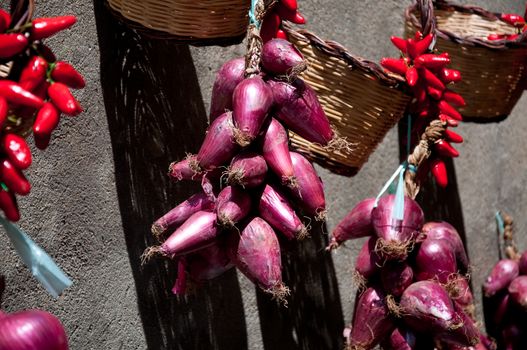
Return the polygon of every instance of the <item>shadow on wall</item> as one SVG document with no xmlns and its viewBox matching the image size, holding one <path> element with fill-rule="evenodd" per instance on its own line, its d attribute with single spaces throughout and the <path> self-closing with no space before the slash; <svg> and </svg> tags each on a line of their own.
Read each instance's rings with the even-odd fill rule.
<svg viewBox="0 0 527 350">
<path fill-rule="evenodd" d="M 233 271 L 222 277 L 220 281 L 203 288 L 192 296 L 177 298 L 170 291 L 176 276 L 175 264 L 162 259 L 157 259 L 142 267 L 139 259 L 145 248 L 156 243 L 150 234 L 150 226 L 153 221 L 198 189 L 192 184 L 175 184 L 170 182 L 166 174 L 171 161 L 183 158 L 186 152 L 197 152 L 202 136 L 208 124 L 195 70 L 188 46 L 143 38 L 114 19 L 102 0 L 94 0 L 95 10 L 101 57 L 101 82 L 114 155 L 116 184 L 125 238 L 136 287 L 139 309 L 149 349 L 247 349 L 247 339 L 244 313 L 240 290 L 236 275 Z"/>
</svg>

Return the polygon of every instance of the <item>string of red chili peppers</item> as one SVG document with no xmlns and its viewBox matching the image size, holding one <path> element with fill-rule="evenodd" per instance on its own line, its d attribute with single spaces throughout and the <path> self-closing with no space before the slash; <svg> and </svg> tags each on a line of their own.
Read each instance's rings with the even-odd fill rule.
<svg viewBox="0 0 527 350">
<path fill-rule="evenodd" d="M 260 31 L 260 35 L 264 43 L 274 38 L 278 38 L 287 40 L 287 36 L 281 28 L 282 21 L 287 20 L 296 24 L 306 24 L 305 18 L 298 12 L 297 0 L 279 0 L 272 10 L 267 13 L 265 17 Z"/>
<path fill-rule="evenodd" d="M 48 18 L 37 18 L 20 27 L 12 26 L 10 14 L 0 8 L 0 63 L 13 62 L 15 67 L 19 65 L 23 68 L 11 73 L 8 78 L 0 80 L 0 206 L 9 221 L 19 221 L 20 215 L 15 195 L 28 195 L 32 186 L 22 172 L 33 163 L 30 149 L 24 138 L 32 127 L 35 144 L 39 149 L 45 149 L 48 145 L 53 131 L 58 125 L 61 113 L 72 116 L 82 113 L 82 108 L 69 89 L 81 89 L 86 85 L 83 77 L 67 62 L 57 60 L 51 49 L 43 44 L 42 40 L 72 26 L 76 21 L 76 16 L 67 16 Z"/>
<path fill-rule="evenodd" d="M 421 33 L 417 32 L 414 38 L 405 39 L 393 36 L 390 41 L 401 51 L 401 58 L 383 58 L 380 63 L 386 70 L 404 76 L 414 95 L 414 99 L 409 112 L 419 118 L 414 122 L 413 135 L 420 135 L 424 130 L 431 120 L 439 119 L 444 122 L 446 126 L 443 138 L 434 143 L 434 147 L 428 163 L 424 165 L 425 173 L 431 171 L 439 186 L 446 187 L 448 183 L 448 179 L 444 157 L 456 157 L 460 154 L 450 143 L 463 143 L 463 137 L 447 128 L 457 126 L 462 117 L 454 106 L 460 107 L 465 105 L 464 99 L 458 94 L 448 89 L 446 84 L 452 84 L 461 80 L 461 75 L 459 71 L 447 68 L 450 61 L 448 53 L 434 54 L 429 50 L 434 38 L 432 34 L 423 37 Z"/>
<path fill-rule="evenodd" d="M 525 19 L 527 16 L 527 4 L 526 6 L 526 12 L 524 18 L 520 15 L 516 14 L 508 14 L 504 13 L 500 15 L 500 19 L 509 24 L 513 26 L 518 30 L 517 34 L 503 34 L 495 33 L 488 35 L 487 40 L 514 40 L 523 32 L 527 30 L 527 25 Z"/>
</svg>

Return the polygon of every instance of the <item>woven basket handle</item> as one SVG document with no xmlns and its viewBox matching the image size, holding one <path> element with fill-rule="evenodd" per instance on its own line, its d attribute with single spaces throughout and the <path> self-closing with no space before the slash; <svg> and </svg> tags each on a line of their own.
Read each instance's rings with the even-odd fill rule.
<svg viewBox="0 0 527 350">
<path fill-rule="evenodd" d="M 11 3 L 11 15 L 12 19 L 11 24 L 11 28 L 16 29 L 22 26 L 31 21 L 33 15 L 34 9 L 34 0 L 12 0 Z"/>
<path fill-rule="evenodd" d="M 433 0 L 417 0 L 417 9 L 420 13 L 421 27 L 421 31 L 424 37 L 430 33 L 435 34 L 437 26 L 436 25 L 436 19 L 434 13 L 434 5 Z"/>
</svg>

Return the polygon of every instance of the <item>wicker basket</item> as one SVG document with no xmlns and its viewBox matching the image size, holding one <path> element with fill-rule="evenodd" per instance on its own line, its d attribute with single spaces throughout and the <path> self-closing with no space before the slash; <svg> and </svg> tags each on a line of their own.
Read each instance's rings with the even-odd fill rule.
<svg viewBox="0 0 527 350">
<path fill-rule="evenodd" d="M 405 80 L 400 76 L 386 73 L 375 63 L 354 56 L 339 44 L 331 41 L 325 41 L 305 30 L 294 30 L 290 25 L 284 25 L 289 40 L 300 50 L 308 62 L 308 68 L 301 76 L 317 93 L 320 100 L 333 128 L 341 137 L 345 137 L 353 146 L 352 150 L 331 152 L 292 133 L 291 138 L 292 145 L 312 160 L 326 168 L 341 175 L 352 176 L 357 173 L 386 134 L 402 117 L 411 96 L 403 92 L 401 83 Z"/>
<path fill-rule="evenodd" d="M 194 44 L 218 44 L 225 45 L 240 42 L 245 35 L 248 21 L 248 13 L 250 6 L 250 0 L 107 0 L 108 5 L 119 18 L 143 34 L 153 37 L 167 39 L 172 39 Z"/>
<path fill-rule="evenodd" d="M 437 39 L 436 48 L 440 51 L 445 51 L 450 54 L 452 61 L 451 68 L 460 70 L 463 80 L 451 88 L 462 95 L 467 102 L 467 106 L 459 110 L 468 121 L 486 122 L 504 118 L 509 114 L 520 97 L 525 86 L 527 55 L 527 45 L 524 41 L 527 32 L 514 41 L 486 41 L 487 36 L 492 33 L 509 34 L 516 34 L 516 28 L 498 19 L 496 15 L 478 7 L 460 5 L 445 1 L 434 1 L 432 13 L 427 20 L 435 19 Z M 427 16 L 418 8 L 423 5 L 421 0 L 406 10 L 406 35 L 410 36 L 414 34 L 417 28 L 421 29 L 420 16 Z"/>
</svg>

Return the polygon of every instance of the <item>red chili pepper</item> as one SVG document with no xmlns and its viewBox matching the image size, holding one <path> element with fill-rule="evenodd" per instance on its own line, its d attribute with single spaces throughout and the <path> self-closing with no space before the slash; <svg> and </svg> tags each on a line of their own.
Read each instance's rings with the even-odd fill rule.
<svg viewBox="0 0 527 350">
<path fill-rule="evenodd" d="M 507 36 L 504 34 L 490 34 L 487 36 L 487 40 L 495 41 L 498 40 L 502 40 L 506 39 Z"/>
<path fill-rule="evenodd" d="M 35 108 L 39 108 L 43 105 L 44 101 L 30 92 L 22 88 L 21 86 L 14 82 L 9 80 L 0 80 L 0 96 L 3 96 L 10 103 L 22 105 Z"/>
<path fill-rule="evenodd" d="M 30 149 L 26 142 L 24 138 L 12 133 L 9 133 L 4 136 L 3 141 L 3 148 L 4 152 L 8 157 L 12 164 L 19 169 L 23 170 L 28 168 L 32 162 L 32 157 Z"/>
<path fill-rule="evenodd" d="M 38 46 L 38 52 L 47 62 L 52 63 L 56 61 L 56 57 L 52 50 L 47 46 L 43 44 L 42 44 Z"/>
<path fill-rule="evenodd" d="M 429 70 L 423 67 L 419 69 L 419 75 L 422 76 L 429 85 L 434 88 L 443 91 L 445 88 L 445 86 L 437 76 Z"/>
<path fill-rule="evenodd" d="M 449 64 L 450 62 L 450 58 L 438 55 L 432 54 L 422 54 L 414 61 L 416 66 L 418 67 L 423 66 L 430 69 L 435 69 L 442 68 Z"/>
<path fill-rule="evenodd" d="M 447 187 L 448 183 L 448 177 L 446 167 L 444 161 L 438 158 L 436 158 L 431 160 L 430 169 L 431 167 L 431 172 L 434 177 L 436 181 L 437 185 L 443 188 Z"/>
<path fill-rule="evenodd" d="M 452 91 L 448 90 L 446 90 L 443 95 L 444 100 L 449 103 L 456 106 L 461 107 L 465 106 L 467 104 L 462 96 Z"/>
<path fill-rule="evenodd" d="M 501 19 L 509 24 L 518 28 L 522 28 L 525 24 L 526 23 L 524 18 L 522 16 L 515 14 L 502 14 L 501 17 Z"/>
<path fill-rule="evenodd" d="M 44 149 L 48 146 L 53 130 L 58 126 L 60 118 L 60 114 L 57 108 L 50 102 L 46 102 L 42 108 L 38 112 L 33 125 L 33 132 L 36 146 L 40 149 Z"/>
<path fill-rule="evenodd" d="M 10 191 L 8 191 L 2 187 L 7 186 L 3 184 L 3 185 L 0 189 L 0 207 L 4 212 L 7 219 L 13 222 L 17 222 L 20 218 L 20 214 L 16 200 L 15 195 Z"/>
<path fill-rule="evenodd" d="M 445 114 L 439 114 L 439 119 L 442 121 L 447 123 L 449 127 L 450 126 L 453 127 L 457 127 L 459 124 L 460 123 L 456 120 Z"/>
<path fill-rule="evenodd" d="M 506 39 L 510 41 L 512 41 L 516 40 L 519 36 L 518 34 L 510 34 L 512 35 L 507 35 Z"/>
<path fill-rule="evenodd" d="M 415 67 L 410 67 L 406 72 L 406 74 L 405 74 L 408 85 L 412 87 L 416 85 L 418 81 L 419 77 L 417 70 Z"/>
<path fill-rule="evenodd" d="M 439 75 L 442 80 L 444 83 L 457 82 L 461 81 L 461 73 L 457 70 L 445 68 L 444 68 L 440 70 Z"/>
<path fill-rule="evenodd" d="M 267 15 L 266 15 L 263 21 L 262 26 L 260 31 L 260 35 L 264 43 L 276 37 L 281 23 L 281 19 L 276 12 L 272 11 Z"/>
<path fill-rule="evenodd" d="M 280 17 L 283 20 L 287 20 L 292 22 L 296 24 L 304 24 L 306 23 L 304 18 L 298 11 L 294 11 L 290 10 L 284 6 L 283 6 L 281 2 L 279 2 L 276 6 L 275 8 L 277 13 Z"/>
<path fill-rule="evenodd" d="M 412 59 L 414 59 L 418 57 L 419 56 L 418 52 L 417 54 L 416 43 L 414 39 L 409 38 L 409 39 L 406 40 L 407 46 L 407 50 L 408 56 Z"/>
<path fill-rule="evenodd" d="M 51 74 L 51 78 L 56 81 L 64 84 L 71 88 L 76 89 L 81 89 L 85 87 L 85 81 L 81 74 L 70 64 L 64 61 L 59 61 L 54 64 Z"/>
<path fill-rule="evenodd" d="M 28 40 L 23 34 L 17 33 L 9 33 L 7 34 L 0 34 L 0 58 L 4 59 L 9 58 L 21 52 L 26 48 L 28 44 Z"/>
<path fill-rule="evenodd" d="M 6 99 L 5 98 L 0 96 L 0 129 L 4 127 L 3 126 L 7 117 L 9 109 L 8 103 Z"/>
<path fill-rule="evenodd" d="M 434 147 L 438 154 L 442 156 L 455 158 L 459 156 L 459 152 L 455 149 L 446 141 L 442 139 L 434 143 Z"/>
<path fill-rule="evenodd" d="M 57 33 L 70 27 L 76 23 L 76 17 L 71 15 L 66 16 L 55 17 L 45 18 L 37 18 L 32 21 L 31 38 L 33 40 L 38 40 L 42 39 L 47 38 Z"/>
<path fill-rule="evenodd" d="M 434 38 L 432 34 L 427 34 L 423 39 L 416 41 L 414 45 L 415 49 L 415 56 L 416 58 L 421 55 L 428 51 L 429 51 L 430 46 L 432 43 Z"/>
<path fill-rule="evenodd" d="M 445 101 L 442 100 L 438 102 L 438 107 L 441 113 L 443 113 L 457 120 L 462 121 L 463 119 L 460 113 L 453 107 Z"/>
<path fill-rule="evenodd" d="M 5 32 L 7 28 L 9 28 L 11 20 L 11 17 L 9 13 L 1 9 L 0 10 L 0 32 Z"/>
<path fill-rule="evenodd" d="M 392 36 L 391 38 L 391 42 L 404 54 L 408 53 L 407 52 L 407 43 L 405 39 L 396 36 Z"/>
<path fill-rule="evenodd" d="M 391 72 L 402 75 L 405 75 L 408 69 L 408 67 L 404 59 L 387 58 L 383 58 L 380 62 L 381 66 L 383 66 L 383 67 Z"/>
<path fill-rule="evenodd" d="M 413 94 L 416 99 L 418 104 L 421 105 L 428 104 L 426 88 L 424 86 L 421 82 L 419 82 L 413 87 L 412 88 Z"/>
<path fill-rule="evenodd" d="M 296 11 L 298 8 L 297 0 L 280 0 L 280 3 L 286 8 L 292 11 Z"/>
<path fill-rule="evenodd" d="M 288 40 L 287 34 L 281 29 L 279 29 L 276 34 L 276 38 L 286 40 Z"/>
<path fill-rule="evenodd" d="M 71 93 L 71 92 L 67 86 L 59 82 L 55 82 L 49 86 L 48 91 L 48 95 L 56 107 L 63 113 L 72 116 L 78 115 L 83 110 L 79 103 Z"/>
<path fill-rule="evenodd" d="M 444 93 L 440 90 L 436 89 L 435 88 L 431 86 L 427 86 L 427 92 L 432 98 L 436 100 L 440 100 L 442 98 L 443 94 Z"/>
<path fill-rule="evenodd" d="M 463 141 L 464 141 L 462 136 L 449 129 L 445 129 L 445 136 L 448 141 L 454 143 L 463 143 Z"/>
<path fill-rule="evenodd" d="M 48 65 L 45 59 L 39 56 L 33 56 L 25 67 L 22 71 L 19 81 L 19 85 L 25 90 L 32 91 L 46 79 L 46 74 Z"/>
<path fill-rule="evenodd" d="M 418 41 L 422 39 L 423 35 L 421 31 L 416 31 L 416 33 L 415 33 L 413 38 L 414 38 L 415 41 Z"/>
<path fill-rule="evenodd" d="M 0 178 L 7 186 L 11 190 L 16 193 L 22 195 L 26 195 L 30 193 L 31 187 L 30 183 L 25 177 L 22 172 L 15 167 L 8 159 L 4 159 L 0 165 Z"/>
</svg>

